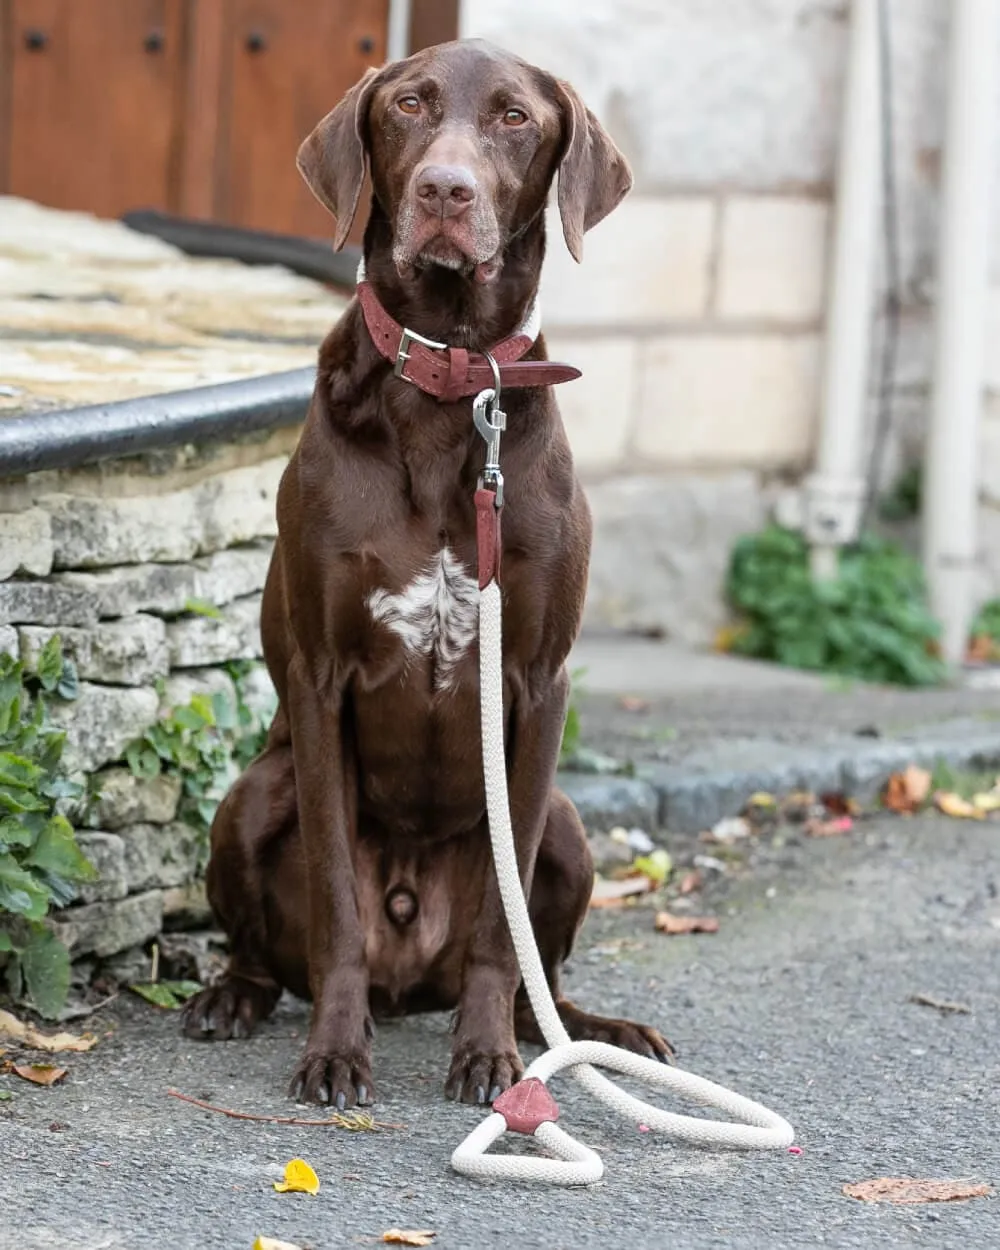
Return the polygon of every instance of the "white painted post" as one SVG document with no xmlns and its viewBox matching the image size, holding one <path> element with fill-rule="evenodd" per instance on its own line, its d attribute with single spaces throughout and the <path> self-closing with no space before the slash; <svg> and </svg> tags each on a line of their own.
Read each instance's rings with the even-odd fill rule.
<svg viewBox="0 0 1000 1250">
<path fill-rule="evenodd" d="M 990 216 L 994 123 L 997 100 L 998 0 L 952 0 L 948 79 L 948 94 L 939 233 L 933 393 L 924 467 L 924 558 L 933 610 L 942 624 L 942 654 L 948 664 L 958 664 L 964 655 L 972 610 L 972 594 L 977 552 L 978 448 L 983 386 L 986 306 L 990 257 Z"/>
<path fill-rule="evenodd" d="M 821 394 L 821 427 L 815 470 L 804 486 L 804 531 L 812 550 L 813 576 L 828 579 L 837 576 L 839 548 L 857 537 L 865 493 L 863 463 L 868 391 L 868 373 L 878 236 L 878 210 L 880 199 L 879 57 L 878 0 L 852 0 L 836 184 L 836 199 Z"/>
</svg>

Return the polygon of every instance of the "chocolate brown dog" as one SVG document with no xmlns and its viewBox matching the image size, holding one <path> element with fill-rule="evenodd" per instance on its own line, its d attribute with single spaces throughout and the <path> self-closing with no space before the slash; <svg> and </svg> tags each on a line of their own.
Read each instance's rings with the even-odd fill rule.
<svg viewBox="0 0 1000 1250">
<path fill-rule="evenodd" d="M 281 482 L 277 507 L 279 532 L 261 609 L 264 654 L 281 702 L 266 747 L 220 806 L 212 831 L 208 895 L 232 946 L 223 980 L 188 1003 L 183 1026 L 191 1038 L 247 1037 L 285 988 L 314 1002 L 308 1042 L 291 1083 L 292 1096 L 344 1106 L 372 1101 L 372 1015 L 456 1008 L 448 1095 L 472 1103 L 493 1100 L 523 1072 L 515 1039 L 542 1041 L 522 987 L 498 892 L 487 831 L 479 722 L 475 495 L 485 457 L 469 398 L 493 377 L 485 350 L 502 362 L 506 491 L 502 563 L 506 745 L 512 825 L 536 938 L 565 1027 L 574 1039 L 599 1039 L 665 1059 L 670 1046 L 654 1028 L 584 1013 L 559 995 L 558 974 L 588 908 L 593 866 L 579 816 L 553 784 L 569 690 L 565 661 L 579 627 L 589 559 L 590 520 L 550 385 L 576 372 L 550 362 L 531 322 L 545 245 L 544 206 L 554 178 L 566 244 L 579 261 L 584 232 L 611 212 L 632 185 L 627 163 L 569 85 L 478 40 L 442 45 L 367 74 L 317 127 L 298 153 L 304 179 L 336 218 L 335 247 L 345 242 L 369 167 L 375 192 L 364 241 L 366 280 L 320 349 L 316 387 L 302 438 Z"/>
</svg>

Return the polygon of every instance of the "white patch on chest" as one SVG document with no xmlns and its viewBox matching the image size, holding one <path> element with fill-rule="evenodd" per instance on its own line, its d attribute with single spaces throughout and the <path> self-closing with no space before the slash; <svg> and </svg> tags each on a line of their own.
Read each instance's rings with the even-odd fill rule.
<svg viewBox="0 0 1000 1250">
<path fill-rule="evenodd" d="M 455 668 L 476 637 L 478 619 L 479 593 L 477 580 L 469 576 L 451 551 L 445 547 L 433 560 L 428 568 L 396 595 L 382 588 L 371 592 L 366 600 L 371 617 L 395 633 L 410 654 L 426 656 L 434 660 L 436 688 L 447 689 L 451 683 Z"/>
</svg>

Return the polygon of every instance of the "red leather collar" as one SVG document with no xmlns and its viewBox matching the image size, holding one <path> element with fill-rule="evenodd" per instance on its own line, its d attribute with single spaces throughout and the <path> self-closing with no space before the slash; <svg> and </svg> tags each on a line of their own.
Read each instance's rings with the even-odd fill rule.
<svg viewBox="0 0 1000 1250">
<path fill-rule="evenodd" d="M 484 355 L 432 342 L 400 326 L 381 305 L 370 283 L 361 280 L 356 288 L 367 328 L 378 351 L 393 364 L 395 375 L 413 384 L 426 393 L 445 402 L 453 402 L 494 385 L 494 374 Z M 502 388 L 547 386 L 581 377 L 581 371 L 569 365 L 543 360 L 525 361 L 521 359 L 533 344 L 533 338 L 519 332 L 506 338 L 489 349 L 489 353 L 498 363 Z"/>
</svg>

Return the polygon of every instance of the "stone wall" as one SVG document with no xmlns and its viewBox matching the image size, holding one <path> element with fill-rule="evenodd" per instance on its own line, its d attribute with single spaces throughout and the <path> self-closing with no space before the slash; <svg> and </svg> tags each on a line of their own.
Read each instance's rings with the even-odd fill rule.
<svg viewBox="0 0 1000 1250">
<path fill-rule="evenodd" d="M 634 194 L 586 238 L 582 267 L 569 258 L 554 214 L 543 291 L 543 320 L 552 355 L 582 364 L 586 380 L 560 389 L 561 403 L 595 511 L 596 537 L 588 612 L 590 623 L 660 629 L 683 640 L 705 642 L 723 617 L 719 580 L 734 534 L 757 527 L 779 485 L 796 482 L 814 456 L 833 183 L 845 52 L 847 0 L 514 0 L 500 7 L 485 0 L 462 0 L 462 34 L 486 37 L 573 82 L 625 151 L 637 176 Z M 929 350 L 948 0 L 891 0 L 893 104 L 905 308 L 896 422 L 885 477 L 920 459 L 931 364 Z M 994 256 L 987 406 L 982 437 L 981 598 L 1000 593 L 1000 258 Z M 1000 227 L 1000 187 L 993 211 Z"/>
<path fill-rule="evenodd" d="M 162 715 L 188 703 L 195 692 L 220 693 L 235 704 L 235 686 L 225 667 L 230 661 L 260 658 L 259 605 L 275 530 L 274 507 L 278 481 L 299 431 L 293 428 L 247 442 L 113 462 L 65 473 L 45 473 L 0 483 L 0 648 L 31 664 L 49 638 L 57 632 L 81 679 L 78 700 L 53 705 L 52 716 L 66 728 L 63 764 L 95 797 L 65 805 L 83 850 L 99 870 L 101 879 L 81 891 L 79 902 L 58 915 L 57 928 L 76 958 L 111 959 L 134 965 L 142 946 L 164 929 L 206 921 L 208 911 L 196 871 L 204 856 L 204 835 L 177 817 L 182 783 L 174 774 L 139 780 L 121 763 L 123 751 Z M 264 673 L 246 697 L 261 717 L 268 715 L 273 692 Z"/>
</svg>

